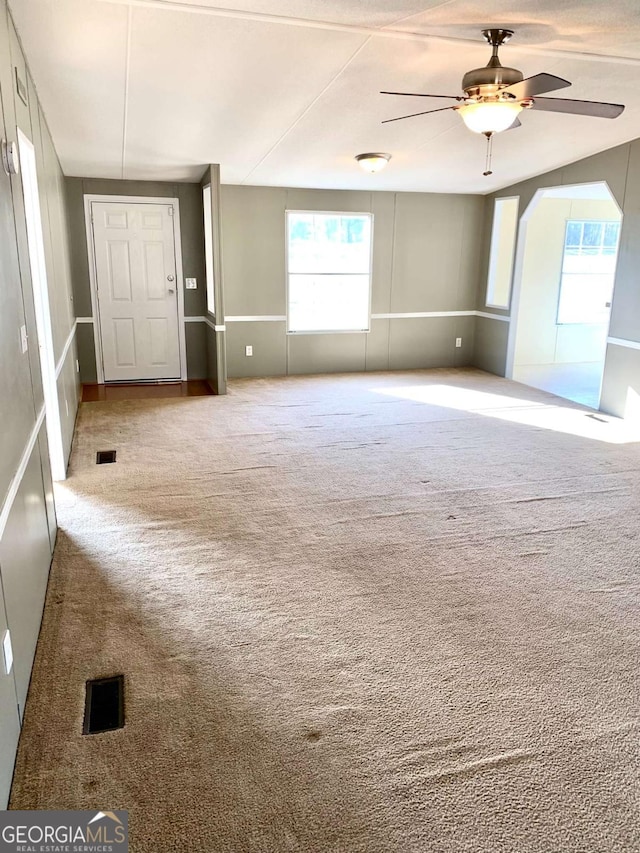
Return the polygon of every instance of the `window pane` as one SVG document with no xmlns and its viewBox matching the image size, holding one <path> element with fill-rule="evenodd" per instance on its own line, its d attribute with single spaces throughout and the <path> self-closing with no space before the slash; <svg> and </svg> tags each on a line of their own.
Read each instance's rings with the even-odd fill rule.
<svg viewBox="0 0 640 853">
<path fill-rule="evenodd" d="M 288 332 L 365 331 L 369 330 L 372 216 L 368 214 L 298 212 L 287 211 L 288 258 Z"/>
<path fill-rule="evenodd" d="M 370 270 L 370 251 L 371 217 L 363 215 L 316 214 L 289 212 L 288 217 L 289 248 L 288 267 L 290 273 L 298 274 L 319 273 L 343 273 L 368 274 Z"/>
<path fill-rule="evenodd" d="M 289 278 L 289 331 L 346 331 L 369 330 L 369 275 L 355 275 L 291 274 Z"/>
<path fill-rule="evenodd" d="M 206 185 L 203 189 L 204 231 L 205 253 L 206 290 L 207 302 L 207 309 L 209 313 L 215 314 L 214 293 L 214 262 L 213 257 L 212 206 L 211 185 Z"/>
<path fill-rule="evenodd" d="M 496 199 L 494 208 L 486 302 L 487 306 L 508 308 L 509 302 L 514 255 L 518 221 L 519 198 L 509 198 L 505 199 Z"/>
<path fill-rule="evenodd" d="M 615 248 L 617 245 L 619 234 L 620 224 L 616 222 L 606 223 L 604 235 L 604 246 L 608 248 Z"/>
<path fill-rule="evenodd" d="M 582 222 L 572 221 L 567 222 L 567 228 L 565 242 L 566 247 L 577 247 L 581 245 L 582 226 Z"/>
<path fill-rule="evenodd" d="M 599 247 L 602 242 L 603 228 L 603 224 L 598 222 L 584 222 L 583 245 L 585 247 Z"/>
<path fill-rule="evenodd" d="M 289 239 L 292 244 L 299 245 L 301 241 L 308 241 L 313 239 L 313 216 L 304 214 L 289 214 Z"/>
<path fill-rule="evenodd" d="M 614 255 L 609 254 L 599 253 L 594 255 L 584 254 L 571 254 L 567 251 L 564 256 L 562 268 L 562 273 L 591 274 L 610 274 L 612 277 L 615 272 L 616 262 L 616 255 L 614 249 Z"/>
</svg>

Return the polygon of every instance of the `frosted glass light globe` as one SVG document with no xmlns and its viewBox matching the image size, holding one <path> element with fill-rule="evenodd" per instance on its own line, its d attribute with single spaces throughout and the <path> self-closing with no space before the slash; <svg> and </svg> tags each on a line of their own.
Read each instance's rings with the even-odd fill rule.
<svg viewBox="0 0 640 853">
<path fill-rule="evenodd" d="M 472 103 L 461 106 L 458 110 L 466 126 L 475 133 L 498 133 L 508 129 L 513 123 L 523 108 L 518 101 L 486 101 L 488 102 Z"/>
<path fill-rule="evenodd" d="M 372 173 L 378 172 L 385 168 L 391 158 L 391 154 L 381 153 L 364 153 L 354 157 L 363 170 Z"/>
</svg>

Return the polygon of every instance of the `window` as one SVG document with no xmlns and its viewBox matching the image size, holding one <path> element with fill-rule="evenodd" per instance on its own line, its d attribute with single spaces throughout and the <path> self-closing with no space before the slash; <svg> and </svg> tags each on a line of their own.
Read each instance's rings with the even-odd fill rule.
<svg viewBox="0 0 640 853">
<path fill-rule="evenodd" d="M 600 324 L 608 321 L 614 283 L 620 227 L 620 221 L 592 221 L 568 220 L 566 226 L 559 301 L 556 324 Z"/>
<path fill-rule="evenodd" d="M 207 311 L 215 316 L 214 281 L 213 242 L 212 205 L 211 185 L 207 184 L 203 189 L 204 229 L 205 253 L 206 292 L 207 300 Z"/>
<path fill-rule="evenodd" d="M 372 215 L 360 213 L 322 213 L 299 211 L 287 211 L 287 275 L 288 281 L 287 332 L 294 333 L 369 331 L 371 269 Z"/>
<path fill-rule="evenodd" d="M 495 199 L 486 300 L 486 306 L 507 309 L 509 305 L 514 253 L 517 233 L 518 219 L 519 197 Z"/>
</svg>

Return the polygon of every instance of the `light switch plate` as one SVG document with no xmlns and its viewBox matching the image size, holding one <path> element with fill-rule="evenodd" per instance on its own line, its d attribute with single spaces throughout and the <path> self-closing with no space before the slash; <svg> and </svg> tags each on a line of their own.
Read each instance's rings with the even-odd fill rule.
<svg viewBox="0 0 640 853">
<path fill-rule="evenodd" d="M 21 349 L 23 354 L 27 352 L 28 348 L 28 337 L 26 327 L 25 325 L 20 326 Z"/>
<path fill-rule="evenodd" d="M 4 671 L 6 675 L 10 675 L 13 664 L 13 654 L 10 634 L 9 630 L 6 630 L 3 637 L 2 644 L 4 663 Z"/>
<path fill-rule="evenodd" d="M 248 358 L 249 357 L 253 356 L 253 349 L 252 345 L 246 345 L 245 348 L 245 354 Z"/>
<path fill-rule="evenodd" d="M 188 289 L 197 289 L 197 279 L 195 278 L 186 278 L 185 281 L 185 288 Z"/>
</svg>

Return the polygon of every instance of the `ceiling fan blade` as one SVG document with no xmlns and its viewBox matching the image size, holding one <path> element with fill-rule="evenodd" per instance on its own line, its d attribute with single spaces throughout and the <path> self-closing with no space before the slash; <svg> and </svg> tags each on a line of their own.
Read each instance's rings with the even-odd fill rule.
<svg viewBox="0 0 640 853">
<path fill-rule="evenodd" d="M 550 74 L 540 73 L 499 90 L 501 94 L 506 92 L 512 95 L 519 100 L 526 98 L 531 98 L 544 93 L 553 91 L 570 86 L 570 82 L 562 78 Z"/>
<path fill-rule="evenodd" d="M 388 123 L 406 119 L 408 118 L 434 113 L 450 110 L 455 110 L 459 108 L 453 106 L 442 108 L 407 115 L 385 120 L 381 123 Z"/>
<path fill-rule="evenodd" d="M 540 97 L 533 100 L 532 109 L 547 111 L 606 118 L 612 119 L 618 117 L 625 109 L 624 105 L 593 101 L 551 98 L 544 98 Z"/>
<path fill-rule="evenodd" d="M 464 100 L 464 96 L 452 96 L 436 94 L 413 93 L 403 92 L 399 92 L 381 91 L 380 94 L 394 95 L 416 97 L 439 98 L 443 98 L 453 100 Z"/>
</svg>

